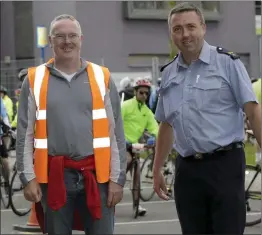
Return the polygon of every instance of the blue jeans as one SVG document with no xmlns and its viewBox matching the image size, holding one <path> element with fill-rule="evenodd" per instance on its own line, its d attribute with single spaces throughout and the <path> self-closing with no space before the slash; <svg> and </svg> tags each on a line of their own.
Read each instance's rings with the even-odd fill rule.
<svg viewBox="0 0 262 235">
<path fill-rule="evenodd" d="M 102 218 L 99 220 L 93 221 L 90 213 L 88 210 L 86 203 L 86 196 L 83 177 L 81 173 L 75 170 L 65 169 L 64 178 L 67 195 L 66 196 L 67 200 L 65 205 L 60 209 L 56 211 L 50 209 L 47 205 L 47 184 L 41 184 L 41 187 L 43 195 L 41 202 L 45 215 L 46 225 L 45 223 L 46 230 L 49 235 L 72 235 L 72 226 L 74 213 L 74 209 L 77 208 L 79 211 L 82 221 L 83 226 L 86 234 L 90 235 L 103 234 L 113 234 L 114 230 L 114 208 L 108 208 L 107 205 L 108 187 L 108 183 L 98 184 L 99 189 L 100 193 L 102 210 Z"/>
</svg>

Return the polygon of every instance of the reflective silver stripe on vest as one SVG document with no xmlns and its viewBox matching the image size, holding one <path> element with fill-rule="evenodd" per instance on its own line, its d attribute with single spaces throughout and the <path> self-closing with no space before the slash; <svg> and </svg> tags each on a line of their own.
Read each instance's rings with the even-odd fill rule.
<svg viewBox="0 0 262 235">
<path fill-rule="evenodd" d="M 100 90 L 101 95 L 102 97 L 103 102 L 104 100 L 104 98 L 106 93 L 105 80 L 103 71 L 101 67 L 95 64 L 91 63 L 92 66 L 94 71 L 94 75 L 97 83 Z"/>
<path fill-rule="evenodd" d="M 34 147 L 38 149 L 47 149 L 47 139 L 34 139 Z"/>
</svg>

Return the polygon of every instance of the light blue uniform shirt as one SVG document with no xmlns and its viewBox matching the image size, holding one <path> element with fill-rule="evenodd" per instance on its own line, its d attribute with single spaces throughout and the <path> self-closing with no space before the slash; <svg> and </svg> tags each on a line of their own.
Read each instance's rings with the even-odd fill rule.
<svg viewBox="0 0 262 235">
<path fill-rule="evenodd" d="M 160 95 L 155 115 L 157 120 L 163 122 L 167 122 L 173 127 L 175 140 L 174 147 L 181 156 L 189 156 L 196 153 L 206 153 L 222 146 L 225 146 L 233 142 L 244 141 L 244 127 L 243 110 L 244 104 L 250 101 L 257 102 L 248 73 L 240 59 L 232 59 L 229 55 L 218 53 L 217 48 L 205 42 L 204 43 L 199 59 L 188 66 L 184 64 L 180 53 L 177 58 L 165 68 L 162 74 L 162 81 L 160 91 Z"/>
<path fill-rule="evenodd" d="M 0 98 L 0 112 L 1 110 L 0 117 L 1 115 L 2 119 L 6 119 L 8 117 L 7 114 L 5 106 L 4 106 L 2 98 Z M 2 129 L 0 126 L 0 137 L 3 133 Z"/>
</svg>

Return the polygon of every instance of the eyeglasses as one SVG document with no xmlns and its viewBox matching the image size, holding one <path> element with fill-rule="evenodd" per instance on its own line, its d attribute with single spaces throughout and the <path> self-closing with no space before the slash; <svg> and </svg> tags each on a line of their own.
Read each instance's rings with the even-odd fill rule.
<svg viewBox="0 0 262 235">
<path fill-rule="evenodd" d="M 140 96 L 141 95 L 145 95 L 148 96 L 149 94 L 149 92 L 143 91 L 145 92 L 139 91 Z"/>
<path fill-rule="evenodd" d="M 65 41 L 67 37 L 70 41 L 76 41 L 79 37 L 79 35 L 77 34 L 71 33 L 73 34 L 64 35 L 66 34 L 58 34 L 54 35 L 54 38 L 58 40 L 59 41 Z"/>
</svg>

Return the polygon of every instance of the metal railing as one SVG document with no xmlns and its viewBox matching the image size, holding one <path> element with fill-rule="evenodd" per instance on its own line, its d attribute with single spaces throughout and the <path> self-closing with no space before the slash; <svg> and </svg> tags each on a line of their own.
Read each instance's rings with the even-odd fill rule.
<svg viewBox="0 0 262 235">
<path fill-rule="evenodd" d="M 8 91 L 8 95 L 11 99 L 15 99 L 15 94 L 14 92 L 17 88 L 20 82 L 18 79 L 18 74 L 20 70 L 26 68 L 34 66 L 41 64 L 41 58 L 35 58 L 37 59 L 19 60 L 1 61 L 0 64 L 0 83 L 1 85 L 6 87 Z"/>
</svg>

